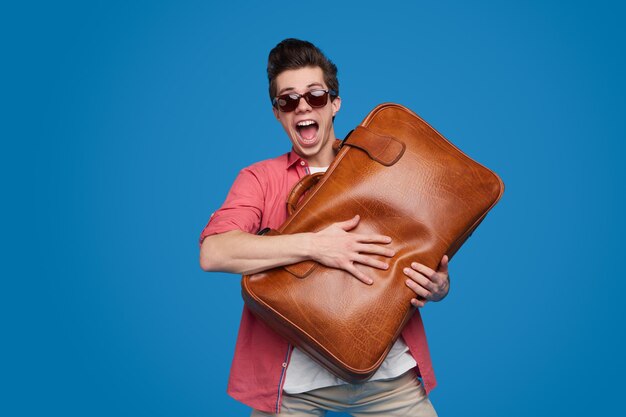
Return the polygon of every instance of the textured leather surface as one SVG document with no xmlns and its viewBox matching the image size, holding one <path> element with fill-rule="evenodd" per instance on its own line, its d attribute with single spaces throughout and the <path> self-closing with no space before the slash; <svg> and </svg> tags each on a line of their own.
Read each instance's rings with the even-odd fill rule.
<svg viewBox="0 0 626 417">
<path fill-rule="evenodd" d="M 365 285 L 346 272 L 309 261 L 243 277 L 242 294 L 248 307 L 276 331 L 342 379 L 353 382 L 365 380 L 377 370 L 414 311 L 409 302 L 415 295 L 404 283 L 406 277 L 401 271 L 415 260 L 435 269 L 445 253 L 451 258 L 500 198 L 505 187 L 496 174 L 469 158 L 411 111 L 397 104 L 383 104 L 376 107 L 348 137 L 328 170 L 277 232 L 285 234 L 318 231 L 333 223 L 348 220 L 358 213 L 362 219 L 354 232 L 386 234 L 394 239 L 389 246 L 397 252 L 393 259 L 381 258 L 391 265 L 387 271 L 360 265 L 356 266 L 375 280 L 372 286 Z"/>
</svg>

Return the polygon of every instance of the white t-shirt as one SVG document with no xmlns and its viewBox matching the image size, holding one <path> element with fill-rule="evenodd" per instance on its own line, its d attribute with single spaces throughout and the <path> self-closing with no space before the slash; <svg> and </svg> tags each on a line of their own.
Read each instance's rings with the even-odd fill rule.
<svg viewBox="0 0 626 417">
<path fill-rule="evenodd" d="M 283 388 L 284 392 L 291 394 L 305 392 L 324 387 L 346 384 L 348 383 L 342 380 L 323 367 L 297 348 L 294 346 L 286 373 L 285 382 Z M 374 375 L 368 381 L 387 379 L 398 377 L 416 366 L 416 361 L 409 352 L 409 350 L 401 336 L 392 347 L 388 355 Z"/>
<path fill-rule="evenodd" d="M 348 383 L 340 379 L 312 359 L 296 347 L 294 346 L 286 373 L 285 380 L 283 387 L 284 392 L 291 394 L 301 393 L 324 387 L 346 384 Z M 378 380 L 394 378 L 399 376 L 416 366 L 416 362 L 410 353 L 408 348 L 402 337 L 399 337 L 378 370 L 369 380 Z M 318 172 L 325 172 L 328 167 L 308 167 L 311 174 Z"/>
<path fill-rule="evenodd" d="M 310 174 L 314 174 L 320 172 L 324 172 L 326 171 L 328 167 L 309 167 L 309 172 Z"/>
</svg>

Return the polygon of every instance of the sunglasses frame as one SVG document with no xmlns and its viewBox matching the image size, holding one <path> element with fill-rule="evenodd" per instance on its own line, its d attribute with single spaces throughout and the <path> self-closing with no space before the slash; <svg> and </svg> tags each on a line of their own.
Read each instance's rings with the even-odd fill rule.
<svg viewBox="0 0 626 417">
<path fill-rule="evenodd" d="M 327 89 L 313 89 L 303 94 L 293 93 L 289 93 L 274 97 L 272 101 L 272 105 L 276 108 L 282 112 L 286 113 L 294 111 L 298 106 L 302 97 L 309 105 L 314 108 L 320 108 L 325 106 L 328 102 L 328 97 L 329 95 L 331 98 L 339 96 L 335 90 Z M 310 101 L 310 97 L 320 98 L 324 96 L 314 97 L 312 93 L 318 91 L 323 91 L 325 96 L 327 97 L 323 105 L 313 105 Z M 288 98 L 295 101 L 294 109 L 288 110 L 283 110 L 277 101 L 282 98 Z M 292 99 L 292 96 L 297 96 L 297 99 Z"/>
</svg>

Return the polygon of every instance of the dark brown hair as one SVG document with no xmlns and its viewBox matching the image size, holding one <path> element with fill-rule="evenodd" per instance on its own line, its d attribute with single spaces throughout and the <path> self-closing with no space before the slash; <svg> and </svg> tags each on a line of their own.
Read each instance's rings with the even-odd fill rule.
<svg viewBox="0 0 626 417">
<path fill-rule="evenodd" d="M 324 81 L 329 89 L 335 91 L 337 96 L 339 93 L 339 83 L 337 77 L 337 66 L 325 56 L 322 51 L 310 42 L 291 38 L 282 41 L 278 44 L 270 51 L 268 59 L 267 72 L 269 84 L 269 89 L 270 101 L 274 98 L 277 92 L 276 79 L 279 74 L 286 70 L 298 69 L 305 67 L 320 67 L 324 75 Z"/>
</svg>

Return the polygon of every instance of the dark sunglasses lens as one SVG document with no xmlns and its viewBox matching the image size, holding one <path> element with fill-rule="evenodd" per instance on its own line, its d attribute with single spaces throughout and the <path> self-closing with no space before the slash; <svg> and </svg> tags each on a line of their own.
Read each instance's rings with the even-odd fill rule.
<svg viewBox="0 0 626 417">
<path fill-rule="evenodd" d="M 308 103 L 313 107 L 322 107 L 326 105 L 327 101 L 327 97 L 328 93 L 323 90 L 314 90 L 305 94 L 305 97 Z"/>
<path fill-rule="evenodd" d="M 297 106 L 299 102 L 300 97 L 297 95 L 292 95 L 286 94 L 288 95 L 279 96 L 277 102 L 280 110 L 284 112 L 290 112 L 294 110 Z"/>
<path fill-rule="evenodd" d="M 295 110 L 299 103 L 301 96 L 297 94 L 284 94 L 286 95 L 278 96 L 276 102 L 279 109 L 284 112 L 290 112 Z M 321 90 L 313 90 L 304 94 L 303 96 L 309 105 L 313 107 L 323 107 L 327 104 L 328 96 L 328 92 Z"/>
</svg>

